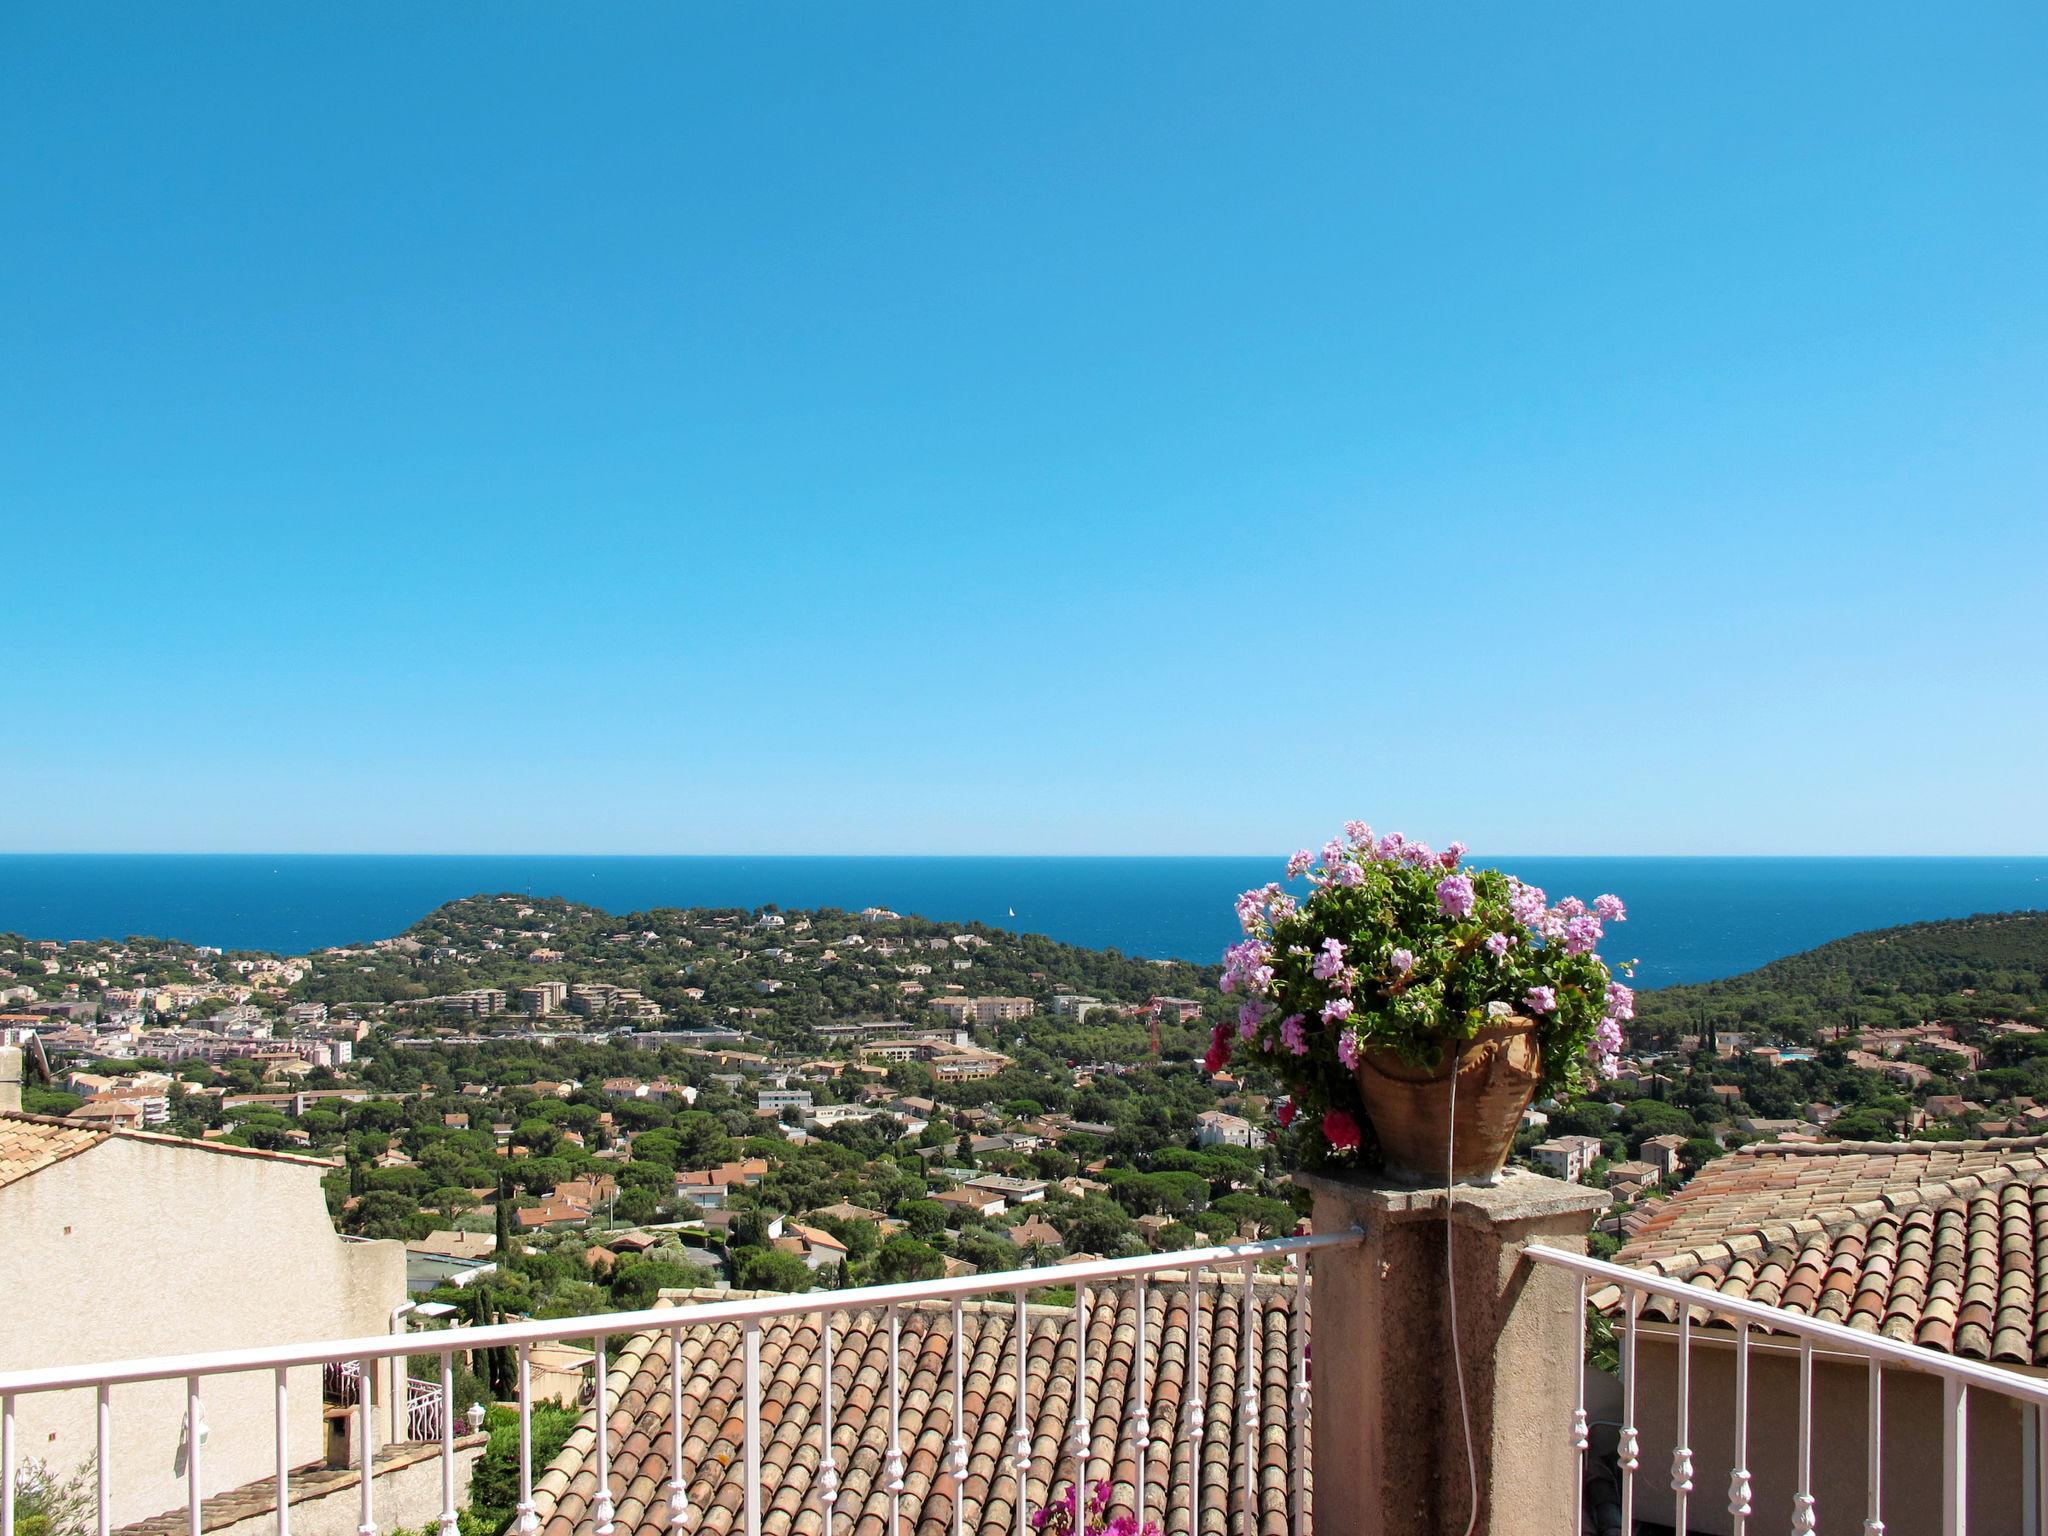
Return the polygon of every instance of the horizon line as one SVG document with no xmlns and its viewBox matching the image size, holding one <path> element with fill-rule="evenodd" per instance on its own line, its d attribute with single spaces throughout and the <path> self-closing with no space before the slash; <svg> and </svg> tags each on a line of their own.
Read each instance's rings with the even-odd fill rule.
<svg viewBox="0 0 2048 1536">
<path fill-rule="evenodd" d="M 1287 853 L 1256 852 L 1000 851 L 941 852 L 729 851 L 485 850 L 189 849 L 0 849 L 0 858 L 220 858 L 259 859 L 263 858 L 582 859 L 658 860 L 667 859 L 911 859 L 926 860 L 1011 859 L 1110 860 L 1269 859 L 1284 863 Z M 1468 865 L 1503 859 L 1694 859 L 1698 860 L 1925 859 L 2048 860 L 2048 852 L 1958 852 L 1836 851 L 1768 852 L 1594 852 L 1512 851 L 1468 853 L 1462 862 Z"/>
</svg>

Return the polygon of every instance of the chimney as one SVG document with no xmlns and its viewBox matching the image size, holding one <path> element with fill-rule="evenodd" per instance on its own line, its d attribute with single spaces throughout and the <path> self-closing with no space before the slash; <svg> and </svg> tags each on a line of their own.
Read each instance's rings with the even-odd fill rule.
<svg viewBox="0 0 2048 1536">
<path fill-rule="evenodd" d="M 0 1047 L 0 1112 L 19 1112 L 22 1105 L 23 1063 L 24 1058 L 22 1049 L 15 1046 Z"/>
</svg>

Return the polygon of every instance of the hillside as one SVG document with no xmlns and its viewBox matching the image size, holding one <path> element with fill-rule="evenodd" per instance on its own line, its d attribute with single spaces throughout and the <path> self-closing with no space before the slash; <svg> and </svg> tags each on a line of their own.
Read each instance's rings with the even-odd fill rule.
<svg viewBox="0 0 2048 1536">
<path fill-rule="evenodd" d="M 2004 1019 L 2041 1024 L 2048 1013 L 2048 912 L 2016 912 L 1928 922 L 1855 934 L 1734 977 L 1642 993 L 1638 1006 L 1637 1035 L 1661 1037 L 1703 1030 L 1752 1030 L 1786 1040 L 1813 1039 L 1838 1029 L 1878 1028 L 1937 1020 L 1955 1023 Z"/>
</svg>

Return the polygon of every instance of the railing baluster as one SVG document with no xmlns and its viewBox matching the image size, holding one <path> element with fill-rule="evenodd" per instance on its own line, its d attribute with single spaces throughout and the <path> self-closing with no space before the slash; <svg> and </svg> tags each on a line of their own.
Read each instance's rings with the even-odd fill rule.
<svg viewBox="0 0 2048 1536">
<path fill-rule="evenodd" d="M 452 1352 L 444 1350 L 440 1353 L 441 1401 L 441 1465 L 443 1502 L 440 1523 L 440 1536 L 458 1536 L 459 1524 L 455 1503 L 454 1365 Z"/>
<path fill-rule="evenodd" d="M 365 1358 L 359 1364 L 359 1433 L 361 1441 L 360 1507 L 359 1536 L 377 1536 L 373 1505 L 374 1467 L 376 1440 L 373 1407 L 373 1362 Z M 201 1536 L 196 1527 L 191 1536 Z"/>
<path fill-rule="evenodd" d="M 1813 1355 L 1811 1339 L 1802 1335 L 1800 1341 L 1797 1417 L 1798 1422 L 1797 1477 L 1792 1526 L 1794 1536 L 1811 1536 L 1818 1524 L 1811 1478 L 1812 1444 L 1812 1371 Z"/>
<path fill-rule="evenodd" d="M 952 1433 L 949 1446 L 949 1470 L 953 1483 L 952 1506 L 952 1529 L 955 1536 L 964 1536 L 964 1492 L 968 1466 L 968 1447 L 964 1419 L 964 1302 L 956 1296 L 952 1303 L 952 1342 L 951 1356 L 953 1401 L 952 1414 Z"/>
<path fill-rule="evenodd" d="M 1585 1369 L 1587 1326 L 1587 1282 L 1581 1274 L 1577 1282 L 1575 1368 L 1576 1399 L 1569 1430 L 1569 1443 L 1576 1456 L 1573 1490 L 1574 1507 L 1572 1536 L 1578 1536 L 1584 1525 L 1585 1464 L 1590 1440 L 1585 1394 Z"/>
<path fill-rule="evenodd" d="M 593 1337 L 594 1413 L 596 1436 L 596 1492 L 592 1508 L 595 1536 L 610 1536 L 614 1528 L 615 1509 L 610 1488 L 609 1400 L 607 1345 L 607 1335 L 599 1334 Z"/>
<path fill-rule="evenodd" d="M 1881 1505 L 1882 1483 L 1881 1457 L 1882 1453 L 1882 1367 L 1874 1356 L 1868 1361 L 1866 1482 L 1867 1488 L 1867 1513 L 1863 1528 L 1864 1536 L 1884 1536 L 1885 1528 Z"/>
<path fill-rule="evenodd" d="M 671 1531 L 680 1533 L 686 1528 L 689 1516 L 688 1485 L 683 1472 L 682 1457 L 684 1442 L 683 1385 L 683 1345 L 681 1328 L 677 1328 L 669 1333 L 671 1378 L 671 1454 L 668 1483 L 669 1513 L 668 1525 Z M 830 1512 L 828 1504 L 826 1514 L 828 1536 Z"/>
<path fill-rule="evenodd" d="M 1965 1536 L 1967 1525 L 1968 1388 L 1954 1377 L 1945 1377 L 1944 1383 L 1943 1438 L 1942 1536 Z"/>
<path fill-rule="evenodd" d="M 1750 1323 L 1737 1318 L 1738 1334 L 1736 1358 L 1736 1376 L 1734 1458 L 1730 1476 L 1728 1506 L 1731 1518 L 1731 1536 L 1746 1536 L 1747 1519 L 1752 1512 L 1753 1492 L 1747 1454 L 1748 1442 L 1750 1368 Z"/>
<path fill-rule="evenodd" d="M 0 1398 L 0 1536 L 14 1536 L 16 1476 L 16 1418 L 15 1397 L 8 1395 Z"/>
<path fill-rule="evenodd" d="M 1310 1253 L 1295 1253 L 1296 1276 L 1292 1325 L 1292 1360 L 1294 1412 L 1292 1426 L 1292 1536 L 1307 1536 L 1307 1480 L 1310 1446 L 1311 1373 L 1309 1359 L 1309 1313 L 1311 1290 Z"/>
<path fill-rule="evenodd" d="M 831 1536 L 831 1527 L 839 1491 L 839 1476 L 834 1443 L 833 1420 L 833 1364 L 834 1348 L 832 1312 L 822 1312 L 822 1371 L 821 1457 L 817 1487 L 817 1496 L 825 1526 L 825 1536 Z"/>
<path fill-rule="evenodd" d="M 1189 1324 L 1188 1365 L 1184 1395 L 1187 1410 L 1185 1432 L 1188 1448 L 1188 1466 L 1189 1534 L 1195 1536 L 1201 1529 L 1201 1464 L 1204 1421 L 1206 1376 L 1201 1363 L 1202 1336 L 1200 1296 L 1200 1266 L 1190 1267 L 1189 1286 Z"/>
<path fill-rule="evenodd" d="M 200 1379 L 197 1375 L 187 1377 L 187 1418 L 188 1536 L 201 1536 L 203 1528 L 202 1431 L 203 1409 L 200 1392 Z"/>
<path fill-rule="evenodd" d="M 1624 1407 L 1617 1448 L 1617 1462 L 1621 1477 L 1622 1531 L 1634 1531 L 1634 1474 L 1638 1464 L 1638 1440 L 1635 1417 L 1637 1374 L 1637 1315 L 1641 1301 L 1641 1293 L 1632 1290 L 1627 1293 L 1624 1325 L 1623 1362 Z"/>
<path fill-rule="evenodd" d="M 900 1319 L 898 1307 L 892 1303 L 887 1309 L 890 1354 L 889 1371 L 889 1396 L 888 1449 L 884 1457 L 883 1486 L 890 1500 L 889 1530 L 892 1536 L 901 1530 L 901 1497 L 905 1487 L 905 1460 L 902 1448 L 900 1422 Z"/>
<path fill-rule="evenodd" d="M 1014 1404 L 1014 1430 L 1011 1447 L 1011 1460 L 1015 1481 L 1015 1524 L 1017 1536 L 1026 1536 L 1029 1526 L 1027 1483 L 1031 1462 L 1031 1441 L 1027 1413 L 1028 1318 L 1025 1289 L 1015 1291 L 1016 1396 Z"/>
<path fill-rule="evenodd" d="M 1241 1316 L 1238 1366 L 1240 1379 L 1239 1424 L 1245 1480 L 1242 1508 L 1244 1536 L 1257 1536 L 1259 1503 L 1258 1431 L 1261 1351 L 1255 1346 L 1256 1310 L 1255 1283 L 1256 1260 L 1247 1260 L 1244 1269 L 1244 1293 Z"/>
<path fill-rule="evenodd" d="M 1148 1312 L 1148 1290 L 1144 1276 L 1139 1276 L 1135 1286 L 1136 1323 L 1131 1422 L 1135 1461 L 1135 1519 L 1140 1530 L 1145 1526 L 1148 1495 L 1148 1451 L 1150 1443 L 1149 1389 L 1149 1364 L 1147 1356 Z"/>
<path fill-rule="evenodd" d="M 524 1536 L 531 1536 L 538 1528 L 538 1520 L 533 1498 L 532 1473 L 532 1391 L 530 1345 L 522 1343 L 517 1347 L 518 1407 L 519 1498 L 516 1508 L 516 1529 Z"/>
<path fill-rule="evenodd" d="M 1076 1504 L 1076 1531 L 1086 1531 L 1089 1527 L 1089 1506 L 1088 1465 L 1090 1430 L 1087 1415 L 1087 1293 L 1085 1285 L 1077 1284 L 1075 1288 L 1074 1315 L 1075 1356 L 1068 1444 L 1069 1453 L 1075 1460 L 1073 1487 Z"/>
<path fill-rule="evenodd" d="M 95 1522 L 96 1536 L 110 1536 L 111 1522 L 111 1494 L 109 1465 L 111 1452 L 111 1414 L 110 1387 L 102 1382 L 96 1392 L 95 1465 Z M 284 1510 L 283 1489 L 280 1485 L 279 1510 L 281 1519 Z M 278 1535 L 284 1536 L 283 1526 Z"/>
<path fill-rule="evenodd" d="M 1674 1497 L 1674 1528 L 1681 1533 L 1689 1529 L 1687 1521 L 1689 1495 L 1693 1486 L 1693 1466 L 1689 1432 L 1690 1353 L 1691 1345 L 1691 1306 L 1681 1303 L 1680 1315 L 1676 1393 L 1677 1399 L 1677 1422 L 1671 1472 L 1671 1486 Z"/>
<path fill-rule="evenodd" d="M 760 1484 L 761 1455 L 760 1438 L 760 1326 L 758 1320 L 748 1318 L 744 1331 L 744 1400 L 745 1512 L 747 1536 L 760 1536 L 761 1527 Z"/>
<path fill-rule="evenodd" d="M 288 1369 L 279 1366 L 274 1373 L 275 1421 L 276 1525 L 277 1536 L 289 1536 L 289 1414 Z"/>
</svg>

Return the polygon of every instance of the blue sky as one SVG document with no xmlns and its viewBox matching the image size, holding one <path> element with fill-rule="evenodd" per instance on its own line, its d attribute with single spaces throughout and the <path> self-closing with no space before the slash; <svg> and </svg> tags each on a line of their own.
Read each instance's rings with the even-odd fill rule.
<svg viewBox="0 0 2048 1536">
<path fill-rule="evenodd" d="M 2048 20 L 2037 5 L 1246 6 L 1127 3 L 1108 6 L 10 5 L 0 16 L 0 527 L 9 609 L 0 633 L 0 849 L 1246 852 L 1290 849 L 1350 816 L 1504 852 L 2040 852 L 2048 849 L 2048 132 Z"/>
</svg>

